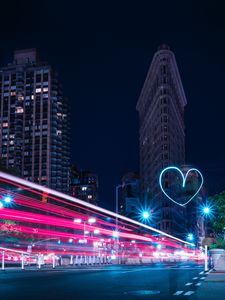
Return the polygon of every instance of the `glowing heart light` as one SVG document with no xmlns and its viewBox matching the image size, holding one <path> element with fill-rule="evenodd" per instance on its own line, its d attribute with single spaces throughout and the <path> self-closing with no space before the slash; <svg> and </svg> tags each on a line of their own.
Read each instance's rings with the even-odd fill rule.
<svg viewBox="0 0 225 300">
<path fill-rule="evenodd" d="M 162 191 L 166 197 L 176 204 L 184 207 L 186 205 L 192 200 L 193 200 L 196 195 L 198 194 L 201 189 L 203 185 L 204 179 L 203 181 L 203 176 L 199 170 L 195 168 L 191 168 L 187 171 L 185 175 L 184 174 L 180 169 L 174 166 L 169 166 L 162 170 L 162 171 L 159 177 L 159 184 Z M 165 172 L 169 172 L 167 171 L 177 171 L 181 175 L 182 181 L 182 188 L 185 188 L 186 181 L 189 174 L 189 173 L 194 171 L 199 174 L 201 179 L 201 183 L 199 187 L 195 193 L 184 203 L 182 204 L 176 201 L 171 197 L 170 197 L 164 189 L 162 183 L 162 178 Z"/>
</svg>

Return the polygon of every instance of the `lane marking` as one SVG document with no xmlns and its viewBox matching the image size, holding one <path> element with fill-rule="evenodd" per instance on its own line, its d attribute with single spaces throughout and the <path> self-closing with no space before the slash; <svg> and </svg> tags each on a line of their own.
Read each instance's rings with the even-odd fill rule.
<svg viewBox="0 0 225 300">
<path fill-rule="evenodd" d="M 184 296 L 189 296 L 193 294 L 195 292 L 193 291 L 189 291 L 185 293 Z"/>
<path fill-rule="evenodd" d="M 200 275 L 204 274 L 204 271 L 203 271 L 199 273 Z"/>
<path fill-rule="evenodd" d="M 199 283 L 195 284 L 195 286 L 200 286 L 201 285 L 200 281 Z"/>
<path fill-rule="evenodd" d="M 189 286 L 193 284 L 194 283 L 189 283 L 191 282 L 187 283 L 184 285 Z"/>
<path fill-rule="evenodd" d="M 203 280 L 207 277 L 201 277 L 200 280 Z"/>
<path fill-rule="evenodd" d="M 177 296 L 182 294 L 184 292 L 182 291 L 177 291 L 177 292 L 173 294 L 173 295 Z"/>
<path fill-rule="evenodd" d="M 193 280 L 197 280 L 198 278 L 199 277 L 194 277 Z"/>
<path fill-rule="evenodd" d="M 187 268 L 179 267 L 171 267 L 166 270 L 183 270 L 187 271 Z M 192 267 L 188 268 L 188 270 L 196 270 L 196 268 L 195 267 Z"/>
</svg>

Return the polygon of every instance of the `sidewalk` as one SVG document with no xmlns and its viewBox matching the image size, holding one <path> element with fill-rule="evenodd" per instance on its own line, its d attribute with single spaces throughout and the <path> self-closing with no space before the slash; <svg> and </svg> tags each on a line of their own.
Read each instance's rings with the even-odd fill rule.
<svg viewBox="0 0 225 300">
<path fill-rule="evenodd" d="M 224 300 L 225 298 L 225 272 L 217 272 L 211 271 L 207 276 L 200 287 L 198 289 L 195 295 L 190 299 L 207 300 L 215 300 L 219 299 Z"/>
</svg>

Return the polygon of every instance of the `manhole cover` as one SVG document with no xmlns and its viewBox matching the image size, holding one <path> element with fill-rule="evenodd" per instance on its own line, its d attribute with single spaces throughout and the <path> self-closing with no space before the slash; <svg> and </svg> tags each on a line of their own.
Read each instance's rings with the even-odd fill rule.
<svg viewBox="0 0 225 300">
<path fill-rule="evenodd" d="M 139 296 L 144 295 L 153 295 L 161 293 L 159 292 L 161 291 L 153 290 L 139 290 L 137 291 L 132 291 L 124 292 L 124 294 L 133 295 L 141 295 Z"/>
</svg>

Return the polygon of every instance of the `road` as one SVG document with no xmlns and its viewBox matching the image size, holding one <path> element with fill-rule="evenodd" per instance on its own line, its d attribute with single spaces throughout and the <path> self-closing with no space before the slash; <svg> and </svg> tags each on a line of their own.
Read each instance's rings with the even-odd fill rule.
<svg viewBox="0 0 225 300">
<path fill-rule="evenodd" d="M 109 300 L 113 299 L 117 300 L 136 299 L 188 299 L 190 295 L 193 300 L 196 291 L 201 284 L 202 280 L 204 280 L 203 267 L 190 263 L 176 264 L 161 264 L 163 263 L 152 266 L 112 266 L 85 268 L 77 267 L 76 269 L 34 270 L 8 270 L 0 272 L 0 299 L 3 300 L 26 300 L 30 299 L 35 300 L 37 299 L 42 300 L 74 299 Z"/>
</svg>

